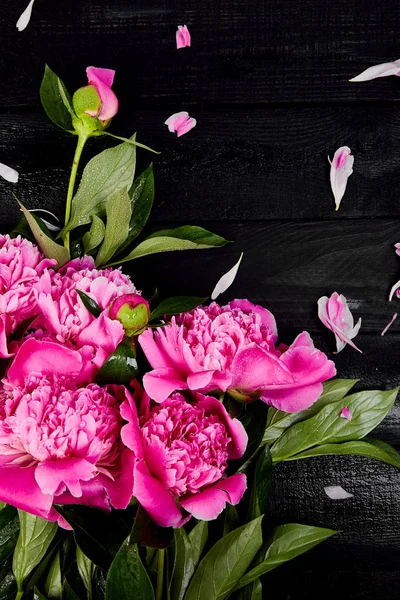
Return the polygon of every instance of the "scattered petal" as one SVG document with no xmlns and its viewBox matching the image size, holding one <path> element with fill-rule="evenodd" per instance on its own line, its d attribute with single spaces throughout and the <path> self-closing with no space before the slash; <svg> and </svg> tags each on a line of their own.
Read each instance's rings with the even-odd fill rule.
<svg viewBox="0 0 400 600">
<path fill-rule="evenodd" d="M 347 421 L 351 421 L 352 419 L 352 415 L 350 410 L 348 407 L 344 407 L 340 413 L 340 417 L 346 419 Z"/>
<path fill-rule="evenodd" d="M 371 80 L 377 78 L 400 74 L 400 60 L 397 60 L 393 62 L 384 63 L 372 66 L 368 68 L 361 73 L 357 76 L 349 80 L 351 82 L 359 82 Z"/>
<path fill-rule="evenodd" d="M 31 17 L 34 0 L 31 0 L 26 8 L 19 18 L 17 22 L 16 26 L 19 32 L 23 31 L 27 26 L 29 23 Z"/>
<path fill-rule="evenodd" d="M 337 354 L 348 344 L 361 353 L 363 352 L 351 341 L 358 333 L 361 326 L 361 317 L 354 326 L 354 318 L 349 308 L 345 297 L 335 292 L 329 298 L 325 296 L 318 299 L 318 316 L 322 323 L 335 334 L 337 349 Z"/>
<path fill-rule="evenodd" d="M 211 299 L 214 300 L 221 294 L 225 292 L 232 284 L 235 278 L 239 268 L 241 261 L 243 257 L 243 251 L 238 261 L 228 272 L 223 275 L 217 283 L 211 295 Z"/>
<path fill-rule="evenodd" d="M 353 497 L 353 494 L 349 493 L 346 491 L 340 486 L 327 486 L 323 488 L 325 492 L 328 497 L 333 500 L 339 500 L 348 498 Z"/>
<path fill-rule="evenodd" d="M 397 255 L 400 256 L 400 243 L 399 243 L 395 244 L 396 251 L 395 249 Z"/>
<path fill-rule="evenodd" d="M 396 312 L 393 316 L 387 325 L 385 327 L 381 333 L 381 336 L 384 336 L 385 334 L 396 319 L 398 315 Z"/>
<path fill-rule="evenodd" d="M 61 230 L 60 227 L 57 226 L 52 224 L 48 221 L 44 219 L 41 219 L 42 222 L 46 225 L 49 230 L 49 231 L 58 232 Z"/>
<path fill-rule="evenodd" d="M 180 26 L 179 24 L 176 34 L 176 43 L 177 49 L 180 49 L 186 47 L 190 47 L 191 45 L 191 36 L 189 31 L 186 25 Z"/>
<path fill-rule="evenodd" d="M 39 208 L 35 208 L 37 209 L 30 209 L 29 213 L 30 212 L 44 212 L 48 214 L 54 218 L 55 220 L 59 222 L 59 218 L 53 213 L 45 209 Z"/>
<path fill-rule="evenodd" d="M 178 137 L 182 136 L 188 132 L 194 127 L 196 126 L 196 119 L 190 117 L 187 111 L 181 111 L 183 112 L 176 113 L 172 115 L 166 120 L 164 124 L 168 126 L 169 131 L 173 133 L 176 132 Z"/>
<path fill-rule="evenodd" d="M 330 177 L 331 187 L 335 200 L 336 210 L 338 210 L 346 189 L 348 177 L 353 173 L 354 158 L 351 154 L 351 151 L 349 147 L 345 146 L 339 148 L 335 153 L 331 162 Z"/>
<path fill-rule="evenodd" d="M 10 167 L 2 163 L 0 163 L 0 176 L 6 180 L 12 183 L 16 183 L 18 182 L 19 174 L 17 171 Z"/>
</svg>

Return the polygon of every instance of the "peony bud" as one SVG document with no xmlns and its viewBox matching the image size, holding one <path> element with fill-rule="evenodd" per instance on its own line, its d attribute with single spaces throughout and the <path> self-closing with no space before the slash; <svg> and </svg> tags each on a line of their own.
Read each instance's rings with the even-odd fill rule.
<svg viewBox="0 0 400 600">
<path fill-rule="evenodd" d="M 118 110 L 118 100 L 111 88 L 114 79 L 115 71 L 108 69 L 89 67 L 86 70 L 88 78 L 88 85 L 81 88 L 76 91 L 72 99 L 73 108 L 77 117 L 74 121 L 75 130 L 79 130 L 83 129 L 88 132 L 105 129 Z"/>
<path fill-rule="evenodd" d="M 110 307 L 110 317 L 119 321 L 124 326 L 125 334 L 129 337 L 135 335 L 139 335 L 147 326 L 150 316 L 150 310 L 149 303 L 143 297 L 138 294 L 127 294 L 117 298 Z"/>
</svg>

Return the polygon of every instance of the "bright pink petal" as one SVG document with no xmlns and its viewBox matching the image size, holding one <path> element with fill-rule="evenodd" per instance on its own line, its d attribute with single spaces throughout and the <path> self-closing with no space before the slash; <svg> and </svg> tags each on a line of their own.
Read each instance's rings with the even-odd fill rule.
<svg viewBox="0 0 400 600">
<path fill-rule="evenodd" d="M 330 177 L 332 191 L 335 199 L 336 210 L 338 210 L 346 189 L 348 177 L 353 173 L 354 158 L 351 154 L 351 151 L 349 147 L 345 146 L 339 148 L 335 153 L 332 162 L 331 162 Z"/>
<path fill-rule="evenodd" d="M 41 341 L 31 338 L 23 343 L 19 350 L 8 371 L 8 377 L 14 384 L 23 385 L 26 376 L 33 372 L 59 376 L 68 376 L 73 380 L 78 374 L 82 367 L 82 359 L 79 353 L 57 343 Z"/>
<path fill-rule="evenodd" d="M 92 67 L 87 67 L 87 73 L 89 84 L 94 84 L 100 97 L 102 105 L 102 109 L 98 117 L 101 120 L 108 120 L 115 116 L 118 111 L 118 100 L 111 88 L 114 79 L 115 71 L 109 69 L 105 69 Z"/>
<path fill-rule="evenodd" d="M 96 84 L 100 82 L 109 87 L 112 87 L 114 81 L 115 71 L 110 69 L 105 68 L 87 67 L 86 71 L 89 83 L 94 83 Z"/>
<path fill-rule="evenodd" d="M 236 474 L 224 480 L 221 480 L 213 486 L 199 493 L 184 499 L 180 499 L 180 503 L 182 507 L 198 519 L 207 521 L 215 519 L 224 509 L 227 502 L 234 505 L 240 501 L 247 487 L 246 478 L 245 474 Z"/>
<path fill-rule="evenodd" d="M 157 402 L 163 402 L 173 391 L 187 389 L 187 384 L 173 368 L 162 368 L 160 369 L 156 369 L 144 375 L 143 380 L 144 389 L 151 398 Z"/>
<path fill-rule="evenodd" d="M 308 408 L 319 398 L 322 393 L 323 389 L 322 383 L 317 383 L 312 385 L 308 385 L 304 387 L 294 387 L 291 389 L 275 389 L 271 386 L 268 390 L 264 391 L 260 399 L 270 405 L 279 410 L 290 413 L 295 413 Z"/>
<path fill-rule="evenodd" d="M 176 43 L 177 49 L 180 49 L 186 47 L 190 47 L 191 45 L 191 38 L 190 33 L 186 25 L 182 26 L 178 26 L 178 28 L 176 34 Z"/>
<path fill-rule="evenodd" d="M 361 318 L 354 326 L 354 318 L 348 306 L 347 300 L 344 296 L 334 292 L 330 298 L 323 296 L 318 301 L 318 315 L 322 323 L 335 334 L 337 349 L 338 353 L 348 344 L 360 352 L 359 348 L 351 341 L 358 333 L 361 326 Z"/>
<path fill-rule="evenodd" d="M 120 411 L 122 417 L 127 423 L 121 428 L 121 440 L 135 455 L 139 459 L 143 457 L 143 450 L 138 417 L 137 410 L 134 400 L 129 394 L 129 398 L 121 404 Z"/>
<path fill-rule="evenodd" d="M 368 68 L 361 73 L 357 76 L 349 80 L 351 82 L 359 82 L 371 80 L 377 78 L 389 76 L 394 75 L 399 75 L 400 71 L 400 61 L 398 61 L 379 64 Z"/>
<path fill-rule="evenodd" d="M 50 461 L 39 463 L 35 472 L 35 480 L 44 494 L 56 495 L 57 490 L 66 486 L 72 495 L 77 498 L 82 497 L 82 491 L 80 481 L 88 481 L 95 477 L 97 473 L 95 465 L 82 458 L 65 458 L 55 461 Z"/>
<path fill-rule="evenodd" d="M 199 390 L 206 389 L 210 383 L 213 377 L 214 371 L 200 371 L 202 372 L 193 373 L 189 374 L 187 378 L 187 385 L 190 390 Z"/>
<path fill-rule="evenodd" d="M 253 348 L 245 348 L 237 353 L 233 362 L 232 369 L 233 378 L 232 387 L 240 390 L 244 390 L 248 393 L 259 390 L 264 388 L 268 382 L 273 382 L 274 385 L 280 385 L 284 384 L 288 385 L 293 384 L 295 380 L 289 369 L 282 362 L 277 356 L 258 347 L 254 346 Z"/>
<path fill-rule="evenodd" d="M 152 477 L 144 461 L 140 460 L 135 466 L 134 475 L 134 488 L 133 493 L 139 502 L 148 513 L 154 522 L 163 527 L 176 526 L 182 521 L 182 515 L 173 497 L 158 480 Z"/>
<path fill-rule="evenodd" d="M 100 476 L 86 482 L 82 481 L 81 484 L 82 493 L 81 497 L 77 498 L 71 494 L 68 490 L 64 491 L 62 494 L 55 496 L 53 502 L 56 504 L 64 505 L 76 504 L 88 506 L 108 511 L 110 511 L 110 506 L 107 494 Z"/>
<path fill-rule="evenodd" d="M 7 337 L 9 328 L 7 324 L 7 315 L 3 314 L 0 317 L 0 358 L 10 358 L 13 354 L 9 352 L 7 344 Z"/>
<path fill-rule="evenodd" d="M 229 308 L 238 308 L 244 312 L 249 313 L 256 312 L 260 317 L 263 324 L 270 329 L 273 333 L 275 337 L 274 342 L 276 342 L 277 336 L 277 327 L 275 318 L 271 312 L 263 307 L 259 305 L 255 305 L 248 300 L 244 299 L 236 299 L 228 304 Z"/>
<path fill-rule="evenodd" d="M 350 410 L 348 407 L 344 407 L 341 412 L 339 416 L 349 421 L 353 420 L 352 419 L 352 415 Z"/>
<path fill-rule="evenodd" d="M 23 510 L 50 520 L 56 520 L 55 511 L 52 511 L 53 496 L 45 494 L 41 491 L 35 479 L 35 466 L 23 468 L 6 466 L 0 469 L 0 500 Z M 50 513 L 53 513 L 53 518 L 49 519 Z"/>
<path fill-rule="evenodd" d="M 178 128 L 176 129 L 177 137 L 181 137 L 183 135 L 187 133 L 196 126 L 197 122 L 195 118 L 190 117 L 190 118 Z"/>
<path fill-rule="evenodd" d="M 119 473 L 112 479 L 104 475 L 100 475 L 99 478 L 105 488 L 111 504 L 115 509 L 124 509 L 128 506 L 133 494 L 133 478 L 135 459 L 136 461 L 135 454 L 126 448 L 122 450 L 118 456 L 118 467 Z"/>
</svg>

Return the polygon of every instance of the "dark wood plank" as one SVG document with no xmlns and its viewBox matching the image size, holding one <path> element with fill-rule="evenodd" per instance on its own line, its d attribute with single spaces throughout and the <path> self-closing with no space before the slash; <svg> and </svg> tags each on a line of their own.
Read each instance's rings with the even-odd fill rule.
<svg viewBox="0 0 400 600">
<path fill-rule="evenodd" d="M 122 112 L 111 126 L 111 132 L 128 135 L 137 129 L 139 139 L 162 152 L 159 156 L 139 151 L 139 169 L 153 160 L 156 177 L 156 219 L 165 221 L 191 219 L 211 220 L 328 219 L 338 222 L 347 217 L 400 216 L 400 154 L 398 150 L 400 131 L 400 114 L 395 106 L 368 105 L 346 106 L 329 106 L 263 109 L 233 109 L 198 110 L 193 113 L 198 119 L 198 126 L 188 134 L 178 139 L 163 124 L 168 115 L 168 111 L 128 111 L 124 101 Z M 1 115 L 0 146 L 0 160 L 17 168 L 21 173 L 19 185 L 12 187 L 0 179 L 0 195 L 4 219 L 15 218 L 11 189 L 32 206 L 44 204 L 61 213 L 76 139 L 56 128 L 42 113 L 24 114 L 13 112 Z M 343 144 L 351 146 L 355 157 L 354 174 L 350 177 L 347 190 L 339 211 L 335 213 L 333 196 L 330 189 L 328 156 Z M 115 142 L 109 139 L 90 140 L 84 155 L 83 164 L 95 153 Z"/>
<path fill-rule="evenodd" d="M 36 3 L 29 28 L 23 33 L 16 32 L 15 23 L 26 4 L 25 0 L 2 2 L 0 8 L 2 55 L 0 59 L 1 106 L 29 106 L 38 104 L 38 87 L 45 62 L 49 62 L 73 88 L 83 84 L 84 67 L 91 64 L 115 68 L 118 74 L 116 88 L 119 94 L 128 91 L 128 101 L 135 105 L 180 107 L 182 103 L 249 103 L 338 101 L 398 99 L 400 80 L 380 81 L 362 85 L 348 84 L 348 79 L 372 64 L 397 59 L 400 7 L 396 0 L 338 0 L 332 3 L 303 0 L 249 0 L 245 2 L 226 0 L 174 0 L 116 0 L 112 3 L 96 0 L 81 2 L 77 0 L 42 0 Z M 176 52 L 174 37 L 177 24 L 187 23 L 192 33 L 193 45 L 191 50 Z"/>
</svg>

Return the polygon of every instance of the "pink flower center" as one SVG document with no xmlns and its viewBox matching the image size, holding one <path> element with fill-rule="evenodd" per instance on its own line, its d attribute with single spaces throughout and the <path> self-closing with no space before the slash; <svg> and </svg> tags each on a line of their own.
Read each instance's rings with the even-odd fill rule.
<svg viewBox="0 0 400 600">
<path fill-rule="evenodd" d="M 66 458 L 84 458 L 94 464 L 100 462 L 107 464 L 114 444 L 118 438 L 121 426 L 121 419 L 116 399 L 104 389 L 94 384 L 78 389 L 67 385 L 64 379 L 47 378 L 40 375 L 31 374 L 27 380 L 23 390 L 4 379 L 0 403 L 0 456 L 9 456 L 9 463 L 21 463 L 26 464 Z"/>
<path fill-rule="evenodd" d="M 212 484 L 221 479 L 227 466 L 228 452 L 228 445 L 231 440 L 225 426 L 216 415 L 206 415 L 204 409 L 199 408 L 194 404 L 190 404 L 179 394 L 174 394 L 162 404 L 153 406 L 149 416 L 141 419 L 142 434 L 145 446 L 146 462 L 153 474 L 163 480 L 164 484 L 176 496 L 181 496 L 188 493 L 197 493 L 204 487 Z"/>
</svg>

